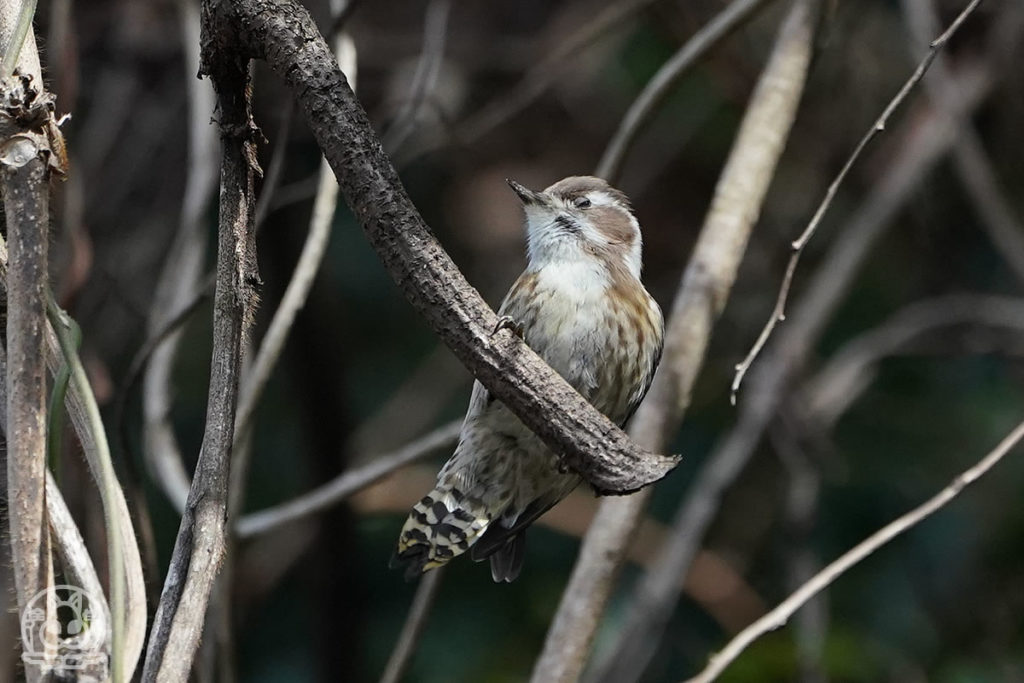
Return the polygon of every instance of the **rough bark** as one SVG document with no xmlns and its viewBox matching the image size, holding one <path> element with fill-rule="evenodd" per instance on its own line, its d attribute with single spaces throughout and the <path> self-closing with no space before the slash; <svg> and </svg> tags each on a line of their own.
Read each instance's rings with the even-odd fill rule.
<svg viewBox="0 0 1024 683">
<path fill-rule="evenodd" d="M 295 93 L 313 133 L 337 177 L 341 191 L 379 257 L 408 300 L 474 375 L 599 492 L 618 494 L 634 491 L 665 476 L 679 462 L 677 457 L 657 455 L 638 447 L 626 434 L 597 411 L 509 330 L 495 331 L 497 317 L 457 269 L 412 204 L 368 120 L 307 11 L 289 0 L 209 0 L 208 9 L 217 19 L 218 31 L 205 34 L 206 41 L 217 41 L 224 55 L 241 47 L 247 57 L 265 59 Z"/>
</svg>

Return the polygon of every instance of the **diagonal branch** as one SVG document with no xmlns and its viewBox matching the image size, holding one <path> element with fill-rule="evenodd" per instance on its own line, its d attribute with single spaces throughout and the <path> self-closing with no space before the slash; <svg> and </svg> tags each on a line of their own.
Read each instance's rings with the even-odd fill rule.
<svg viewBox="0 0 1024 683">
<path fill-rule="evenodd" d="M 770 337 L 777 323 L 785 319 L 786 303 L 796 268 L 803 252 L 830 206 L 839 187 L 868 144 L 885 129 L 892 114 L 899 108 L 923 77 L 939 52 L 980 4 L 982 0 L 972 0 L 941 35 L 932 42 L 928 52 L 908 79 L 858 143 L 828 188 L 825 195 L 805 229 L 791 245 L 792 251 L 772 313 L 747 356 L 737 365 L 731 389 L 731 401 L 735 405 L 737 394 L 744 377 Z"/>
<path fill-rule="evenodd" d="M 601 493 L 621 494 L 633 491 L 664 477 L 679 462 L 679 457 L 658 455 L 641 448 L 583 398 L 509 330 L 496 331 L 497 317 L 460 273 L 413 206 L 369 122 L 307 11 L 289 0 L 242 0 L 232 3 L 207 1 L 224 33 L 236 32 L 251 57 L 264 58 L 294 91 L 317 140 L 338 179 L 341 191 L 389 273 L 408 299 L 440 337 L 485 386 Z"/>
<path fill-rule="evenodd" d="M 698 675 L 688 679 L 687 683 L 710 683 L 754 641 L 762 635 L 783 626 L 793 613 L 852 567 L 898 536 L 912 528 L 943 507 L 970 485 L 984 475 L 1024 438 L 1024 421 L 1009 433 L 996 447 L 973 466 L 956 477 L 949 485 L 927 501 L 879 530 L 826 567 L 770 612 L 739 633 L 724 649 L 711 658 L 709 665 Z"/>
<path fill-rule="evenodd" d="M 773 50 L 755 89 L 718 184 L 671 313 L 664 361 L 652 388 L 630 429 L 648 443 L 664 443 L 682 419 L 715 322 L 723 309 L 760 209 L 792 126 L 807 77 L 819 7 L 815 0 L 796 0 L 781 26 Z M 603 504 L 582 549 L 575 571 L 534 673 L 534 681 L 573 680 L 580 670 L 598 619 L 580 623 L 560 615 L 573 602 L 594 601 L 593 595 L 601 595 L 600 605 L 607 599 L 616 568 L 646 504 L 645 497 L 635 496 L 618 505 Z M 662 612 L 652 608 L 643 593 L 637 593 L 618 642 L 611 650 L 614 654 L 602 663 L 602 680 L 633 680 L 643 672 L 657 637 L 657 627 L 644 619 L 648 614 L 657 622 Z M 571 668 L 558 658 L 559 640 L 572 644 Z M 645 580 L 670 581 L 679 582 L 660 573 Z M 599 521 L 616 531 L 608 533 Z M 557 673 L 544 673 L 548 666 Z"/>
</svg>

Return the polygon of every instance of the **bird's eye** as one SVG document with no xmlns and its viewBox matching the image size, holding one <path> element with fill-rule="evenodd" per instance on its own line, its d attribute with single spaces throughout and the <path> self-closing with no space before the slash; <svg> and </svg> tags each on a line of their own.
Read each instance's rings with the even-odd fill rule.
<svg viewBox="0 0 1024 683">
<path fill-rule="evenodd" d="M 586 197 L 579 197 L 573 201 L 575 207 L 581 209 L 589 208 L 591 205 L 591 200 Z"/>
</svg>

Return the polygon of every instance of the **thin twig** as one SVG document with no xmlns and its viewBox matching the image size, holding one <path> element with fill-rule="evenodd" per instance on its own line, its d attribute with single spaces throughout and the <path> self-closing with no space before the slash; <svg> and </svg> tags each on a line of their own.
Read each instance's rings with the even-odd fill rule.
<svg viewBox="0 0 1024 683">
<path fill-rule="evenodd" d="M 779 27 L 772 52 L 759 78 L 719 182 L 671 315 L 667 350 L 674 349 L 668 366 L 663 365 L 668 391 L 654 386 L 632 425 L 634 432 L 653 434 L 665 441 L 679 422 L 700 364 L 687 358 L 695 346 L 702 358 L 711 334 L 713 323 L 724 306 L 750 236 L 793 124 L 809 71 L 820 4 L 817 0 L 795 0 Z M 621 682 L 636 680 L 642 675 L 658 642 L 666 605 L 651 606 L 646 585 L 672 583 L 671 590 L 678 590 L 680 573 L 671 578 L 656 565 L 643 578 L 635 593 L 619 638 L 597 669 L 596 680 Z"/>
<path fill-rule="evenodd" d="M 674 583 L 687 574 L 726 489 L 735 481 L 755 451 L 786 392 L 790 379 L 795 375 L 873 245 L 925 175 L 950 148 L 955 134 L 947 124 L 948 118 L 935 115 L 916 121 L 907 144 L 895 154 L 893 164 L 878 178 L 875 187 L 861 208 L 839 232 L 839 237 L 815 273 L 805 295 L 796 305 L 791 322 L 769 348 L 768 357 L 753 371 L 750 391 L 741 404 L 737 424 L 715 446 L 690 488 L 690 493 L 676 513 L 667 542 L 663 545 L 651 571 L 647 573 L 635 592 L 644 605 L 635 611 L 638 627 L 643 625 L 649 642 L 637 637 L 635 643 L 655 642 L 679 596 Z M 992 86 L 987 75 L 968 71 L 962 78 L 965 85 L 965 111 L 975 107 Z"/>
<path fill-rule="evenodd" d="M 724 649 L 711 658 L 709 665 L 699 674 L 689 679 L 686 683 L 709 683 L 725 670 L 750 644 L 762 635 L 783 626 L 791 615 L 809 600 L 855 565 L 887 543 L 913 527 L 943 507 L 971 484 L 983 476 L 1005 456 L 1024 436 L 1023 421 L 990 452 L 976 464 L 956 477 L 949 485 L 927 501 L 879 530 L 830 564 L 770 612 L 745 629 L 728 643 Z"/>
<path fill-rule="evenodd" d="M 246 539 L 267 533 L 287 524 L 323 511 L 381 479 L 397 469 L 454 444 L 461 430 L 461 420 L 444 425 L 394 452 L 375 458 L 361 468 L 343 473 L 329 482 L 291 501 L 263 510 L 242 516 L 237 522 L 235 532 L 239 538 Z"/>
<path fill-rule="evenodd" d="M 816 230 L 842 182 L 863 151 L 879 132 L 884 130 L 891 115 L 901 105 L 924 75 L 942 48 L 980 4 L 982 0 L 972 0 L 945 31 L 931 43 L 929 51 L 896 95 L 889 103 L 878 118 L 861 139 L 827 190 L 825 196 L 801 235 L 791 244 L 792 251 L 772 314 L 746 357 L 737 365 L 731 388 L 731 403 L 735 405 L 738 391 L 745 375 L 769 338 L 777 323 L 784 320 L 786 302 L 796 267 L 806 245 Z"/>
<path fill-rule="evenodd" d="M 608 144 L 594 174 L 603 178 L 614 178 L 620 175 L 623 162 L 637 135 L 663 101 L 672 88 L 691 67 L 721 41 L 727 37 L 758 10 L 764 7 L 768 0 L 734 0 L 691 37 L 658 71 L 631 105 Z"/>
<path fill-rule="evenodd" d="M 446 569 L 442 567 L 429 572 L 421 578 L 406 620 L 380 680 L 380 683 L 398 683 L 407 669 L 426 623 Z"/>
</svg>

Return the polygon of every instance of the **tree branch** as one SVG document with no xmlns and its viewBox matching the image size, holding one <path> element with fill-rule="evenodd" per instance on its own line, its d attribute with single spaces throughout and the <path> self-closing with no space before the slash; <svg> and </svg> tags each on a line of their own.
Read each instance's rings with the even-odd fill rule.
<svg viewBox="0 0 1024 683">
<path fill-rule="evenodd" d="M 186 680 L 202 629 L 209 595 L 225 549 L 225 518 L 228 499 L 229 459 L 232 442 L 243 336 L 251 326 L 257 296 L 253 288 L 257 282 L 253 211 L 254 182 L 258 167 L 252 140 L 257 132 L 251 118 L 247 62 L 231 46 L 230 35 L 217 31 L 208 7 L 204 6 L 202 58 L 203 71 L 211 76 L 218 98 L 223 144 L 221 172 L 220 217 L 210 385 L 203 442 L 150 637 L 143 677 L 143 681 Z"/>
<path fill-rule="evenodd" d="M 713 450 L 691 488 L 692 493 L 676 512 L 668 542 L 661 549 L 650 575 L 678 578 L 686 575 L 725 490 L 740 474 L 775 415 L 791 379 L 799 368 L 872 246 L 928 170 L 950 149 L 955 133 L 948 125 L 948 118 L 933 115 L 917 123 L 891 165 L 879 178 L 873 191 L 860 209 L 841 230 L 839 237 L 813 276 L 806 295 L 796 305 L 787 325 L 773 342 L 766 356 L 750 377 L 750 388 L 741 402 L 739 416 L 733 429 L 723 437 Z M 975 107 L 992 85 L 987 75 L 974 72 L 963 76 L 965 99 L 962 105 L 966 111 Z M 660 580 L 650 582 L 643 588 L 646 604 L 660 606 L 676 604 L 678 595 L 674 586 Z"/>
<path fill-rule="evenodd" d="M 783 626 L 792 614 L 809 600 L 862 560 L 887 543 L 916 525 L 943 507 L 968 486 L 984 475 L 1004 457 L 1024 436 L 1023 421 L 990 452 L 976 464 L 956 477 L 948 486 L 924 503 L 879 530 L 826 567 L 770 612 L 739 633 L 725 648 L 712 658 L 708 666 L 698 675 L 688 679 L 687 683 L 710 683 L 720 674 L 755 640 L 766 633 Z"/>
<path fill-rule="evenodd" d="M 634 491 L 664 477 L 679 462 L 679 457 L 658 455 L 640 448 L 583 398 L 509 330 L 496 331 L 497 317 L 460 273 L 413 206 L 373 130 L 307 11 L 289 0 L 242 0 L 231 3 L 208 0 L 209 9 L 218 19 L 222 32 L 235 32 L 252 57 L 264 58 L 294 91 L 314 135 L 338 179 L 341 191 L 391 276 L 436 333 L 487 388 L 601 493 L 619 494 Z"/>
<path fill-rule="evenodd" d="M 628 150 L 643 127 L 681 77 L 705 54 L 766 4 L 767 0 L 734 0 L 695 34 L 663 65 L 632 104 L 606 147 L 595 173 L 599 177 L 607 178 L 619 176 Z"/>
<path fill-rule="evenodd" d="M 11 555 L 19 610 L 24 610 L 33 597 L 47 587 L 48 552 L 44 543 L 47 393 L 44 335 L 46 328 L 46 302 L 49 202 L 50 149 L 44 126 L 52 121 L 52 97 L 36 89 L 31 75 L 16 75 L 0 82 L 0 192 L 3 200 L 11 258 L 8 265 L 6 334 L 8 343 L 7 388 L 7 500 Z M 26 662 L 26 677 L 30 682 L 46 676 L 45 664 Z M 4 30 L 6 42 L 10 43 L 10 33 Z"/>
<path fill-rule="evenodd" d="M 828 188 L 825 195 L 804 231 L 791 245 L 792 251 L 772 314 L 746 357 L 737 365 L 731 389 L 731 401 L 735 404 L 737 394 L 744 377 L 764 346 L 777 324 L 785 319 L 785 307 L 794 274 L 801 255 L 830 206 L 839 187 L 863 151 L 876 135 L 885 129 L 891 116 L 906 99 L 920 81 L 942 48 L 980 4 L 981 0 L 972 0 L 942 34 L 931 43 L 928 53 L 858 143 Z"/>
<path fill-rule="evenodd" d="M 280 527 L 323 511 L 376 482 L 399 468 L 425 457 L 441 449 L 453 446 L 457 440 L 462 424 L 460 420 L 442 426 L 392 453 L 380 456 L 354 470 L 343 472 L 330 481 L 298 497 L 270 508 L 242 516 L 237 522 L 235 532 L 239 538 L 245 539 L 274 531 Z"/>
<path fill-rule="evenodd" d="M 719 181 L 700 235 L 673 306 L 666 342 L 666 357 L 653 386 L 632 425 L 632 434 L 643 435 L 646 443 L 664 443 L 682 419 L 715 322 L 723 308 L 790 131 L 807 77 L 819 7 L 817 0 L 796 0 L 780 26 L 773 51 L 758 81 Z M 599 667 L 602 680 L 633 680 L 643 672 L 656 642 L 663 610 L 653 607 L 645 592 L 637 591 L 619 640 Z M 595 523 L 592 555 L 601 566 L 605 555 L 620 556 L 647 501 L 637 495 L 622 506 L 602 508 L 596 522 L 613 518 L 621 536 L 609 538 Z M 580 671 L 587 644 L 581 642 L 580 631 L 593 633 L 596 623 L 582 626 L 563 623 L 561 628 L 575 645 L 576 671 Z M 555 656 L 550 641 L 559 624 L 557 620 L 536 668 L 533 681 L 573 680 L 567 672 L 548 678 L 540 674 L 546 656 Z M 593 588 L 572 581 L 562 602 L 565 606 L 573 593 L 577 600 L 591 599 Z M 673 582 L 673 589 L 679 585 L 678 577 L 670 578 L 653 566 L 644 581 Z M 601 591 L 605 600 L 611 586 L 608 579 Z M 604 545 L 612 540 L 615 553 Z M 583 549 L 591 545 L 589 534 Z M 578 565 L 582 573 L 583 552 Z M 611 576 L 614 566 L 603 572 Z"/>
</svg>

